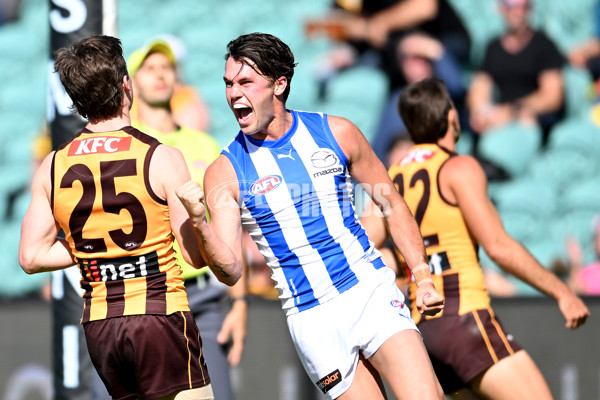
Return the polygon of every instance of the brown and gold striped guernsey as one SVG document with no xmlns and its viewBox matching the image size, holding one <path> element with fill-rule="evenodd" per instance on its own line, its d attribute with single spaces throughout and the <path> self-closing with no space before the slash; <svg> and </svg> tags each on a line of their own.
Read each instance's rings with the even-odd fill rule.
<svg viewBox="0 0 600 400">
<path fill-rule="evenodd" d="M 52 166 L 52 212 L 64 232 L 82 273 L 81 286 L 85 291 L 82 323 L 96 320 L 127 315 L 146 314 L 166 315 L 179 311 L 190 311 L 180 269 L 174 257 L 172 234 L 167 203 L 154 193 L 149 182 L 149 165 L 153 153 L 160 142 L 130 126 L 118 131 L 95 133 L 85 129 L 70 142 L 60 147 L 54 155 Z"/>
<path fill-rule="evenodd" d="M 446 315 L 461 315 L 476 309 L 489 308 L 490 300 L 484 282 L 483 274 L 478 262 L 477 245 L 472 238 L 459 208 L 444 199 L 439 190 L 439 172 L 446 161 L 455 154 L 434 144 L 420 144 L 414 146 L 407 156 L 389 169 L 390 176 L 407 203 L 417 222 L 424 240 L 436 289 L 445 296 L 445 310 L 432 318 L 437 318 Z M 422 317 L 415 306 L 416 285 L 413 280 L 410 284 L 410 295 L 413 319 L 418 323 Z"/>
</svg>

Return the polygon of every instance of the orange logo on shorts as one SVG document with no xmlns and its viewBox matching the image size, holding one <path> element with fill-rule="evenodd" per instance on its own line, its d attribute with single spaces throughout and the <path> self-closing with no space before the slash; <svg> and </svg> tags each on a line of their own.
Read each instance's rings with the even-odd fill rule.
<svg viewBox="0 0 600 400">
<path fill-rule="evenodd" d="M 316 381 L 316 386 L 325 394 L 332 388 L 341 382 L 341 375 L 339 369 L 337 369 L 329 374 L 317 382 Z"/>
</svg>

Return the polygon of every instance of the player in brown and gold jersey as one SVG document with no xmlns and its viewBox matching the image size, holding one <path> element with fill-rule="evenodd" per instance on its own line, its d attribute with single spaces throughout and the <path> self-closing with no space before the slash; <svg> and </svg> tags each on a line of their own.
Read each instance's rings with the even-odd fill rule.
<svg viewBox="0 0 600 400">
<path fill-rule="evenodd" d="M 445 392 L 454 398 L 525 399 L 548 399 L 552 397 L 546 382 L 530 356 L 506 333 L 492 310 L 477 257 L 477 247 L 480 243 L 493 260 L 504 269 L 546 294 L 555 298 L 569 328 L 576 328 L 584 323 L 589 314 L 587 307 L 564 283 L 538 263 L 525 248 L 507 234 L 497 213 L 487 194 L 487 183 L 483 170 L 474 158 L 453 153 L 460 129 L 456 111 L 443 83 L 437 79 L 427 79 L 406 87 L 400 98 L 399 111 L 415 145 L 406 156 L 390 168 L 389 173 L 415 217 L 423 237 L 435 286 L 440 289 L 446 300 L 444 311 L 435 316 L 421 316 L 413 305 L 413 316 L 418 324 L 438 378 Z M 388 236 L 383 221 L 373 206 L 362 219 L 370 238 L 379 247 Z M 409 285 L 412 299 L 417 286 L 413 280 Z"/>
<path fill-rule="evenodd" d="M 230 249 L 221 242 L 208 225 L 202 203 L 203 193 L 198 189 L 192 194 L 198 200 L 192 223 L 179 195 L 189 199 L 188 187 L 190 175 L 180 151 L 167 146 L 131 127 L 129 112 L 134 97 L 119 39 L 107 36 L 92 36 L 57 52 L 55 68 L 78 113 L 89 121 L 84 130 L 72 140 L 45 158 L 34 177 L 31 203 L 23 220 L 19 256 L 21 265 L 27 273 L 50 271 L 79 264 L 85 305 L 82 319 L 91 360 L 114 399 L 148 398 L 178 399 L 182 398 L 213 399 L 212 388 L 202 353 L 199 333 L 189 308 L 180 268 L 174 256 L 173 240 L 178 239 L 184 259 L 197 268 L 208 264 L 221 282 L 232 285 L 239 279 L 242 269 L 241 263 Z M 55 238 L 60 228 L 65 232 L 66 239 Z"/>
<path fill-rule="evenodd" d="M 446 200 L 439 190 L 439 170 L 455 154 L 436 144 L 425 143 L 413 147 L 408 155 L 388 169 L 390 176 L 416 217 L 426 248 L 435 285 L 446 295 L 446 308 L 438 315 L 449 314 L 464 314 L 473 310 L 489 307 L 490 303 L 484 283 L 483 274 L 477 260 L 477 245 L 470 233 L 460 209 Z M 413 308 L 413 317 L 418 324 L 421 317 L 419 311 Z M 457 271 L 452 269 L 453 265 L 460 266 L 460 280 Z M 414 285 L 410 284 L 410 293 L 413 297 L 415 290 Z"/>
<path fill-rule="evenodd" d="M 156 193 L 150 183 L 149 175 L 152 156 L 161 143 L 129 126 L 112 132 L 93 132 L 86 128 L 70 142 L 58 148 L 51 162 L 51 188 L 50 199 L 53 216 L 64 231 L 72 253 L 78 262 L 82 275 L 85 303 L 82 323 L 124 315 L 151 314 L 168 315 L 178 311 L 189 311 L 188 302 L 182 284 L 181 272 L 174 255 L 171 227 L 165 222 L 170 220 L 168 203 Z"/>
</svg>

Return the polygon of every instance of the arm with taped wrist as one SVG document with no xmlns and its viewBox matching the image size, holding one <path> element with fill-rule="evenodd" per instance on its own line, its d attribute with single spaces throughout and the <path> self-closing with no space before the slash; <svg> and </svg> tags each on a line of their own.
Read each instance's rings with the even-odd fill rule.
<svg viewBox="0 0 600 400">
<path fill-rule="evenodd" d="M 413 276 L 418 287 L 419 287 L 424 283 L 428 282 L 433 284 L 433 280 L 431 275 L 430 268 L 429 264 L 422 263 L 417 266 L 411 270 Z"/>
</svg>

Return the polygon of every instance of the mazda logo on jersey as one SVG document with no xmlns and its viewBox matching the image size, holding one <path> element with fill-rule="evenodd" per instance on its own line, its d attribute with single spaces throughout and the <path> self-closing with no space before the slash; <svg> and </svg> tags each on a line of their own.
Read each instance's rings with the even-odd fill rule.
<svg viewBox="0 0 600 400">
<path fill-rule="evenodd" d="M 277 188 L 281 184 L 282 180 L 281 176 L 277 175 L 270 175 L 265 177 L 260 178 L 253 183 L 250 188 L 250 193 L 253 195 L 258 195 L 265 194 Z"/>
<path fill-rule="evenodd" d="M 326 149 L 320 149 L 313 153 L 311 157 L 311 162 L 314 168 L 325 168 L 330 167 L 337 164 L 338 160 L 337 156 L 330 150 Z"/>
</svg>

